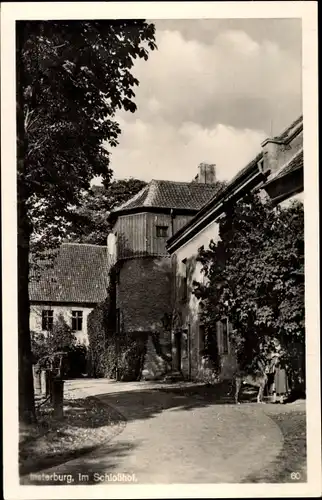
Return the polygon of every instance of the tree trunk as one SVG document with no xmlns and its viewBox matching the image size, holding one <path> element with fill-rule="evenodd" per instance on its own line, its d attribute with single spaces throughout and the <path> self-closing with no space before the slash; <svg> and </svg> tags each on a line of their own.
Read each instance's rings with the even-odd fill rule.
<svg viewBox="0 0 322 500">
<path fill-rule="evenodd" d="M 29 423 L 35 420 L 34 390 L 33 386 L 32 365 L 31 348 L 29 322 L 30 307 L 29 300 L 29 246 L 30 232 L 27 221 L 25 221 L 24 204 L 19 198 L 18 194 L 18 346 L 19 380 L 19 419 L 25 423 Z"/>
<path fill-rule="evenodd" d="M 25 136 L 24 119 L 24 110 L 23 106 L 24 100 L 23 92 L 24 84 L 24 70 L 21 55 L 23 40 L 23 34 L 17 26 L 16 55 L 17 81 L 17 197 L 18 248 L 18 349 L 19 391 L 19 420 L 25 423 L 30 423 L 35 421 L 35 410 L 32 365 L 29 320 L 30 307 L 29 298 L 29 250 L 31 230 L 26 203 L 28 196 L 27 192 L 26 169 L 26 163 L 27 141 Z"/>
</svg>

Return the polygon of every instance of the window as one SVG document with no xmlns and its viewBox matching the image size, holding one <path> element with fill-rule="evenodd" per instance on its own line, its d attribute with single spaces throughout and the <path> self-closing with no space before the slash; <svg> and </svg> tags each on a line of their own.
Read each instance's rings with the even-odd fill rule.
<svg viewBox="0 0 322 500">
<path fill-rule="evenodd" d="M 228 318 L 224 318 L 226 319 L 221 320 L 222 342 L 222 353 L 224 354 L 228 354 Z"/>
<path fill-rule="evenodd" d="M 72 330 L 75 331 L 80 331 L 82 330 L 83 318 L 83 311 L 72 311 Z"/>
<path fill-rule="evenodd" d="M 168 226 L 156 226 L 156 236 L 159 237 L 167 237 L 168 235 Z"/>
<path fill-rule="evenodd" d="M 42 313 L 42 330 L 47 331 L 51 331 L 53 327 L 53 310 L 43 310 Z"/>
<path fill-rule="evenodd" d="M 187 259 L 183 259 L 185 260 L 182 260 L 182 268 L 183 272 L 182 285 L 182 299 L 183 301 L 187 301 L 188 293 L 188 289 L 187 270 Z"/>
<path fill-rule="evenodd" d="M 205 328 L 204 324 L 199 324 L 199 354 L 202 355 L 204 354 L 206 345 L 206 335 Z"/>
</svg>

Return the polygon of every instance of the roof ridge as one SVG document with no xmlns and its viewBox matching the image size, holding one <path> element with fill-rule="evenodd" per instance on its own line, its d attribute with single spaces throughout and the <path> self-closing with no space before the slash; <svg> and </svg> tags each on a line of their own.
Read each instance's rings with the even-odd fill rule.
<svg viewBox="0 0 322 500">
<path fill-rule="evenodd" d="M 107 245 L 100 245 L 88 243 L 84 243 L 70 242 L 63 242 L 61 245 L 61 246 L 66 245 L 89 246 L 104 248 L 107 248 Z"/>
<path fill-rule="evenodd" d="M 175 184 L 180 185 L 198 185 L 214 187 L 216 183 L 209 184 L 205 183 L 199 183 L 194 180 L 190 181 L 175 181 L 163 179 L 152 179 L 151 182 L 153 181 L 156 182 L 163 182 Z M 218 182 L 217 180 L 216 182 Z"/>
<path fill-rule="evenodd" d="M 149 184 L 151 183 L 147 183 L 145 186 L 132 197 L 127 200 L 121 204 L 117 206 L 114 207 L 111 212 L 118 211 L 125 208 L 132 202 L 138 199 L 144 192 L 145 191 L 149 189 Z"/>
<path fill-rule="evenodd" d="M 155 199 L 157 195 L 158 188 L 156 182 L 157 184 L 157 181 L 153 179 L 152 179 L 149 184 L 149 186 L 146 198 L 143 203 L 143 206 L 152 206 Z"/>
<path fill-rule="evenodd" d="M 299 125 L 302 120 L 303 122 L 303 114 L 302 114 L 296 118 L 291 124 L 284 128 L 280 133 L 273 137 L 276 139 L 283 137 L 286 134 L 292 130 L 295 126 Z"/>
</svg>

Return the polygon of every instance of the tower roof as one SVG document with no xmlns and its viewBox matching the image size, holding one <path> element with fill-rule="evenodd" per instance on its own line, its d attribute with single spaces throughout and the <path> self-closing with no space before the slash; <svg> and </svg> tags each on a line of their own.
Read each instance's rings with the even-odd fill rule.
<svg viewBox="0 0 322 500">
<path fill-rule="evenodd" d="M 153 180 L 133 197 L 115 209 L 112 213 L 115 217 L 124 213 L 140 211 L 143 209 L 149 209 L 153 208 L 160 209 L 172 209 L 198 211 L 221 187 L 221 183 L 208 184 L 193 182 L 178 182 L 162 180 Z"/>
</svg>

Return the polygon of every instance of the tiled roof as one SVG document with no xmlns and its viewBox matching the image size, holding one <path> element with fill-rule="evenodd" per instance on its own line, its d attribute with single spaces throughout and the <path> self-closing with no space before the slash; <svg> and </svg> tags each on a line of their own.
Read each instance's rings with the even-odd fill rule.
<svg viewBox="0 0 322 500">
<path fill-rule="evenodd" d="M 211 210 L 219 200 L 224 198 L 227 195 L 241 183 L 242 183 L 247 176 L 251 175 L 254 170 L 257 166 L 258 162 L 262 159 L 263 155 L 262 152 L 260 152 L 225 185 L 214 194 L 191 219 L 172 236 L 168 240 L 168 245 L 172 245 L 172 243 L 190 227 L 197 223 L 204 215 L 211 212 Z M 256 169 L 258 172 L 260 171 Z"/>
<path fill-rule="evenodd" d="M 62 302 L 77 303 L 97 303 L 105 299 L 107 295 L 108 280 L 107 257 L 107 247 L 103 246 L 84 244 L 64 243 L 59 249 L 52 265 L 43 271 L 39 280 L 32 279 L 29 286 L 29 293 L 30 301 Z"/>
<path fill-rule="evenodd" d="M 303 168 L 303 149 L 301 149 L 285 166 L 281 169 L 275 177 L 275 179 L 283 177 L 288 174 L 298 169 Z"/>
<path fill-rule="evenodd" d="M 221 185 L 220 183 L 212 184 L 206 184 L 194 182 L 177 182 L 161 180 L 153 180 L 133 197 L 115 209 L 114 213 L 148 207 L 161 208 L 185 209 L 198 210 L 217 192 Z"/>
<path fill-rule="evenodd" d="M 262 151 L 256 155 L 256 157 L 251 160 L 247 165 L 237 172 L 237 174 L 231 179 L 227 185 L 227 190 L 228 190 L 230 186 L 234 184 L 246 174 L 249 172 L 251 172 L 255 165 L 261 160 L 263 156 L 263 155 Z"/>
<path fill-rule="evenodd" d="M 214 193 L 201 208 L 202 210 L 198 211 L 196 215 L 182 228 L 178 232 L 183 231 L 185 227 L 192 225 L 200 216 L 213 206 L 216 201 L 227 193 L 228 193 L 230 189 L 233 185 L 238 183 L 242 178 L 252 171 L 252 170 L 263 157 L 262 151 L 244 167 L 227 183 L 222 185 L 222 187 L 216 190 Z"/>
</svg>

